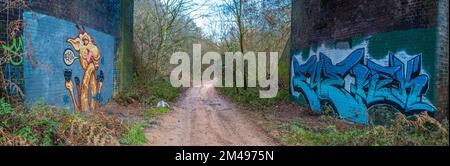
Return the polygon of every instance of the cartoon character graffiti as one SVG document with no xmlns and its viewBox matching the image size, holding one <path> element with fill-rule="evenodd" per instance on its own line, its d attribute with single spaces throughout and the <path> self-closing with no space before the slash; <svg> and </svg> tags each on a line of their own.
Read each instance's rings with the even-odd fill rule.
<svg viewBox="0 0 450 166">
<path fill-rule="evenodd" d="M 93 39 L 89 34 L 83 27 L 81 28 L 77 25 L 78 32 L 78 36 L 74 38 L 68 38 L 67 41 L 79 55 L 79 57 L 75 57 L 74 53 L 69 49 L 64 52 L 64 62 L 69 66 L 73 64 L 76 59 L 79 59 L 81 67 L 85 71 L 81 80 L 77 77 L 74 78 L 75 82 L 75 87 L 71 79 L 72 75 L 72 71 L 69 69 L 64 70 L 65 81 L 65 85 L 69 92 L 72 100 L 75 111 L 83 112 L 91 110 L 95 110 L 99 105 L 96 99 L 100 93 L 102 89 L 104 76 L 102 71 L 100 70 L 99 76 L 95 77 L 95 71 L 99 70 L 101 55 L 98 47 L 95 43 Z M 74 87 L 76 89 L 77 95 L 75 98 Z"/>
<path fill-rule="evenodd" d="M 380 65 L 369 59 L 365 59 L 365 49 L 361 48 L 355 50 L 343 60 L 333 65 L 331 58 L 320 52 L 318 56 L 312 56 L 304 62 L 300 59 L 294 56 L 291 63 L 292 67 L 291 93 L 296 97 L 303 95 L 310 107 L 314 112 L 322 112 L 321 104 L 324 100 L 330 102 L 342 118 L 352 121 L 364 124 L 368 124 L 368 114 L 367 110 L 376 105 L 390 105 L 395 107 L 403 113 L 413 113 L 417 111 L 421 111 L 436 112 L 436 109 L 425 96 L 428 90 L 429 76 L 422 71 L 422 55 L 409 56 L 404 55 L 403 57 L 389 53 L 387 66 Z M 348 82 L 346 77 L 353 78 L 353 81 Z M 346 89 L 346 84 L 351 85 Z"/>
</svg>

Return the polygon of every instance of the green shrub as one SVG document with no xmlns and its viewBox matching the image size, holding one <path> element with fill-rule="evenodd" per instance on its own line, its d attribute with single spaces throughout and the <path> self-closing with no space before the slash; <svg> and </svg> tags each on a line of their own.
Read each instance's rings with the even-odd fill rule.
<svg viewBox="0 0 450 166">
<path fill-rule="evenodd" d="M 339 145 L 362 146 L 396 146 L 400 145 L 427 146 L 449 146 L 448 126 L 442 125 L 424 113 L 417 116 L 415 120 L 408 120 L 401 114 L 397 114 L 396 124 L 391 127 L 380 126 L 380 125 L 362 128 L 358 127 L 352 127 L 339 132 L 334 124 L 326 127 L 312 127 L 301 121 L 294 121 L 285 131 L 284 140 L 293 145 L 305 145 L 309 146 L 324 145 Z"/>
<path fill-rule="evenodd" d="M 146 143 L 148 141 L 145 135 L 144 128 L 142 124 L 136 123 L 134 124 L 132 124 L 128 129 L 122 136 L 120 140 L 120 143 L 128 145 L 142 145 Z"/>
<path fill-rule="evenodd" d="M 164 107 L 161 107 L 157 108 L 151 108 L 141 114 L 146 117 L 152 118 L 156 116 L 160 116 L 166 114 L 171 111 L 169 108 Z"/>
<path fill-rule="evenodd" d="M 150 80 L 137 80 L 133 81 L 133 85 L 129 89 L 115 97 L 116 102 L 126 105 L 130 104 L 134 102 L 137 102 L 152 106 L 156 105 L 160 101 L 164 101 L 168 102 L 172 101 L 182 92 L 182 88 L 173 88 L 169 79 L 162 77 L 156 77 Z"/>
<path fill-rule="evenodd" d="M 12 112 L 12 108 L 10 104 L 3 100 L 5 99 L 1 98 L 0 99 L 0 116 L 7 115 L 5 114 L 10 114 Z"/>
<path fill-rule="evenodd" d="M 33 144 L 38 142 L 39 140 L 39 138 L 32 133 L 32 128 L 30 126 L 26 126 L 28 127 L 25 127 L 19 130 L 18 135 L 25 139 L 29 142 Z"/>
</svg>

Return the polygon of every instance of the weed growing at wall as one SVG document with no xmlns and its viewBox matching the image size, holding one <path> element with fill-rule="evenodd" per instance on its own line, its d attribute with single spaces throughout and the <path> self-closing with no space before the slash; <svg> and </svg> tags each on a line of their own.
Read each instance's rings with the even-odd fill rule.
<svg viewBox="0 0 450 166">
<path fill-rule="evenodd" d="M 120 143 L 128 145 L 140 145 L 144 144 L 148 141 L 145 135 L 144 130 L 144 125 L 139 123 L 135 123 L 131 125 L 131 126 L 120 139 Z"/>
<path fill-rule="evenodd" d="M 336 125 L 329 125 L 326 127 L 316 127 L 302 120 L 295 121 L 285 127 L 285 131 L 282 139 L 290 144 L 303 146 L 320 145 L 329 145 L 372 146 L 395 146 L 402 145 L 421 146 L 426 145 L 449 146 L 448 121 L 443 122 L 442 124 L 425 114 L 416 115 L 414 120 L 407 120 L 403 114 L 398 113 L 396 123 L 393 127 L 375 126 L 364 128 L 353 127 L 346 129 L 338 129 Z"/>
<path fill-rule="evenodd" d="M 0 116 L 8 114 L 10 114 L 12 110 L 11 105 L 8 103 L 2 98 L 0 98 Z"/>
</svg>

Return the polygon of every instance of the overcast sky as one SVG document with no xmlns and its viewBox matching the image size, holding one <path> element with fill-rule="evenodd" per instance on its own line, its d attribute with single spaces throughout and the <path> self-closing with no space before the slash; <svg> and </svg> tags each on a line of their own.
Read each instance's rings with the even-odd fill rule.
<svg viewBox="0 0 450 166">
<path fill-rule="evenodd" d="M 210 27 L 209 26 L 213 20 L 218 20 L 214 18 L 214 11 L 213 6 L 222 2 L 222 0 L 193 0 L 201 7 L 190 15 L 195 19 L 194 21 L 197 25 L 198 27 L 202 28 L 203 31 L 207 33 L 211 30 L 209 30 Z M 208 17 L 205 16 L 207 15 Z"/>
</svg>

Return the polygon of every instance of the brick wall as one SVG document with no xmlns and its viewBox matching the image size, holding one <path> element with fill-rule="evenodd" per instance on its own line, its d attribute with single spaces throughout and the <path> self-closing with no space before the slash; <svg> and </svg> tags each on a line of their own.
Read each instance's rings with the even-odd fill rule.
<svg viewBox="0 0 450 166">
<path fill-rule="evenodd" d="M 132 40 L 124 39 L 120 32 L 125 30 L 132 33 L 132 22 L 125 25 L 121 19 L 129 19 L 122 16 L 133 16 L 133 6 L 125 6 L 119 0 L 98 0 L 94 1 L 88 0 L 77 1 L 55 0 L 34 0 L 29 2 L 29 9 L 23 12 L 23 18 L 27 25 L 23 31 L 24 41 L 24 53 L 26 58 L 23 65 L 25 85 L 23 89 L 25 93 L 25 103 L 33 103 L 42 100 L 47 104 L 61 107 L 76 111 L 83 111 L 92 110 L 111 100 L 115 90 L 117 56 L 124 54 L 116 52 L 125 46 L 132 45 Z M 125 7 L 128 10 L 121 10 Z"/>
<path fill-rule="evenodd" d="M 24 90 L 26 103 L 34 103 L 41 100 L 50 105 L 68 108 L 71 110 L 92 110 L 92 108 L 82 101 L 89 101 L 89 103 L 104 104 L 112 99 L 114 85 L 115 65 L 114 61 L 116 54 L 116 37 L 81 24 L 77 28 L 76 23 L 34 11 L 28 10 L 23 13 L 24 20 L 27 24 L 24 30 L 24 38 L 25 44 L 24 48 L 26 57 L 24 63 L 24 77 L 25 83 Z"/>
<path fill-rule="evenodd" d="M 439 96 L 437 100 L 437 107 L 442 111 L 440 115 L 441 118 L 448 118 L 449 102 L 449 96 L 448 92 L 449 82 L 449 40 L 448 36 L 449 32 L 449 25 L 448 27 L 449 22 L 448 18 L 449 14 L 449 0 L 439 0 L 439 4 L 438 27 L 438 36 L 439 40 L 438 47 L 438 51 L 439 61 L 437 62 L 439 66 L 439 72 L 437 73 L 438 83 L 437 85 L 439 89 Z"/>
<path fill-rule="evenodd" d="M 428 28 L 436 26 L 437 0 L 343 0 L 294 0 L 293 4 L 292 37 L 293 49 L 298 49 L 321 42 L 338 40 L 384 32 L 395 31 L 414 28 Z"/>
<path fill-rule="evenodd" d="M 387 106 L 406 114 L 413 114 L 419 111 L 427 111 L 431 113 L 441 113 L 448 108 L 448 0 L 377 0 L 298 0 L 293 2 L 292 22 L 291 79 L 291 92 L 293 100 L 298 103 L 307 106 L 317 112 L 323 111 L 324 105 L 329 105 L 345 119 L 360 123 L 367 124 L 371 113 Z"/>
<path fill-rule="evenodd" d="M 99 31 L 107 33 L 116 36 L 118 32 L 119 24 L 120 0 L 31 0 L 29 5 L 30 9 L 34 11 L 66 20 L 95 29 Z"/>
</svg>

